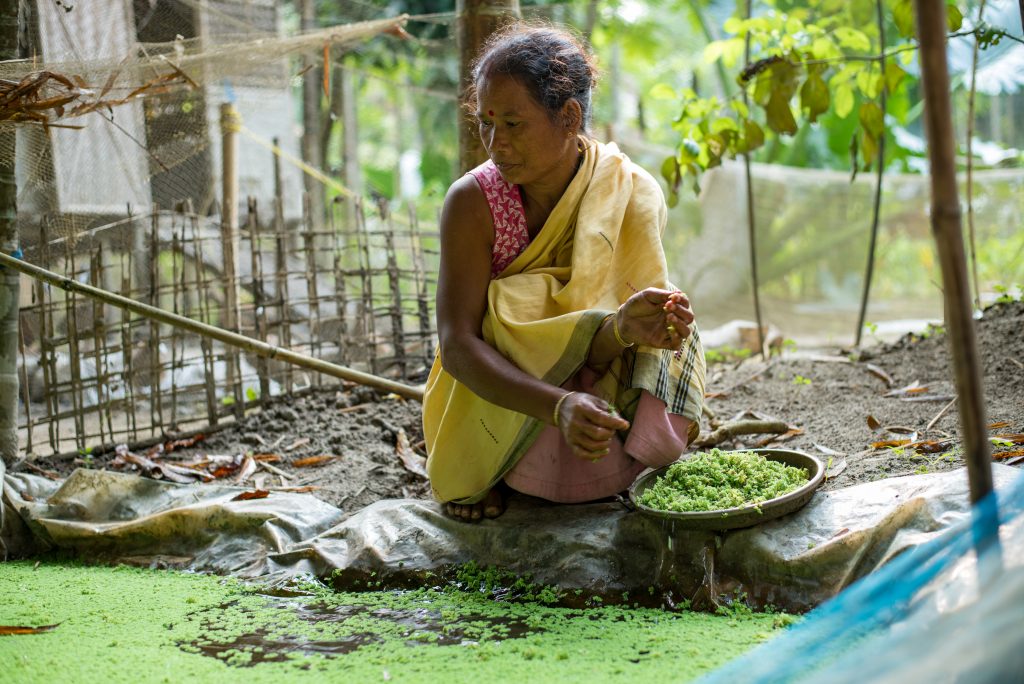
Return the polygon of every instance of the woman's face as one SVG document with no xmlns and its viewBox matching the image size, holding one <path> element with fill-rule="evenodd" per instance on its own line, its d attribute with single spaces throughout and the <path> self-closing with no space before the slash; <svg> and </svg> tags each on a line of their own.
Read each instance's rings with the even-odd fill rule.
<svg viewBox="0 0 1024 684">
<path fill-rule="evenodd" d="M 510 183 L 524 185 L 539 182 L 543 183 L 545 178 L 575 164 L 576 128 L 557 124 L 543 107 L 533 99 L 526 88 L 514 78 L 503 75 L 488 75 L 479 80 L 477 89 L 478 127 L 483 146 L 505 180 Z"/>
</svg>

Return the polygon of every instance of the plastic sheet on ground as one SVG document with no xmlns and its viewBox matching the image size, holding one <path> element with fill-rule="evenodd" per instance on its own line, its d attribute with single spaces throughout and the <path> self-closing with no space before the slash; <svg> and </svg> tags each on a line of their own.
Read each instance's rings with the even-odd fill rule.
<svg viewBox="0 0 1024 684">
<path fill-rule="evenodd" d="M 598 596 L 615 603 L 628 591 L 629 601 L 672 604 L 696 598 L 700 602 L 744 595 L 749 604 L 801 611 L 811 608 L 907 549 L 928 541 L 969 515 L 967 477 L 964 471 L 894 478 L 818 494 L 801 511 L 754 527 L 722 533 L 677 530 L 616 503 L 557 505 L 514 496 L 504 516 L 473 525 L 446 518 L 439 503 L 420 500 L 385 500 L 348 515 L 308 494 L 273 492 L 267 498 L 232 501 L 244 489 L 215 485 L 180 485 L 107 471 L 78 470 L 61 484 L 28 474 L 6 475 L 4 542 L 14 554 L 54 547 L 76 551 L 81 557 L 137 564 L 174 567 L 276 581 L 304 573 L 333 577 L 337 588 L 364 585 L 369 576 L 387 586 L 406 586 L 433 580 L 465 562 L 498 567 L 562 589 L 569 595 Z M 997 487 L 1012 481 L 1019 471 L 1007 466 L 993 465 Z"/>
</svg>

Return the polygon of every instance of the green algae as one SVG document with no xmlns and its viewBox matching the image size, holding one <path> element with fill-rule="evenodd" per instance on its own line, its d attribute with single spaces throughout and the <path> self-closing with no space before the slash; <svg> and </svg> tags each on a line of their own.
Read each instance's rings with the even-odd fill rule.
<svg viewBox="0 0 1024 684">
<path fill-rule="evenodd" d="M 534 603 L 494 601 L 477 592 L 447 592 L 427 589 L 399 592 L 335 593 L 312 581 L 281 592 L 216 577 L 168 571 L 14 562 L 0 565 L 0 625 L 39 625 L 61 623 L 55 630 L 41 634 L 0 637 L 0 682 L 227 682 L 382 681 L 435 683 L 440 679 L 529 677 L 538 681 L 621 680 L 689 680 L 718 666 L 768 638 L 779 623 L 779 615 L 735 611 L 722 615 L 613 607 L 570 609 Z M 466 572 L 466 580 L 495 581 L 489 574 Z"/>
<path fill-rule="evenodd" d="M 707 512 L 755 505 L 791 492 L 808 483 L 808 474 L 806 470 L 775 461 L 753 452 L 724 452 L 716 448 L 708 452 L 699 452 L 689 459 L 675 463 L 650 487 L 641 494 L 639 501 L 642 505 L 658 510 L 680 512 Z"/>
</svg>

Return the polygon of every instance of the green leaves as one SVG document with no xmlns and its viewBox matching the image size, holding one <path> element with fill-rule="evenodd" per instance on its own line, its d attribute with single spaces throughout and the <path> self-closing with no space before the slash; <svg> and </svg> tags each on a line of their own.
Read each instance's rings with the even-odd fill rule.
<svg viewBox="0 0 1024 684">
<path fill-rule="evenodd" d="M 830 95 L 827 84 L 817 71 L 812 71 L 800 90 L 801 108 L 810 122 L 815 123 L 819 115 L 829 110 L 830 102 Z"/>
<path fill-rule="evenodd" d="M 781 134 L 794 134 L 798 128 L 789 103 L 789 99 L 785 97 L 777 90 L 771 96 L 766 106 L 767 123 L 770 129 Z"/>
<path fill-rule="evenodd" d="M 912 0 L 897 0 L 893 7 L 893 19 L 897 29 L 901 36 L 905 38 L 909 38 L 915 36 L 915 17 Z"/>
<path fill-rule="evenodd" d="M 869 169 L 878 155 L 880 141 L 884 135 L 885 128 L 884 123 L 884 115 L 880 106 L 876 102 L 870 101 L 862 104 L 859 109 L 858 116 L 861 126 L 861 154 L 865 170 Z"/>
<path fill-rule="evenodd" d="M 893 20 L 901 36 L 905 38 L 912 38 L 915 34 L 915 15 L 912 0 L 897 0 L 893 7 Z M 963 23 L 963 15 L 954 0 L 948 0 L 946 9 L 947 27 L 950 32 L 955 32 L 961 30 Z"/>
</svg>

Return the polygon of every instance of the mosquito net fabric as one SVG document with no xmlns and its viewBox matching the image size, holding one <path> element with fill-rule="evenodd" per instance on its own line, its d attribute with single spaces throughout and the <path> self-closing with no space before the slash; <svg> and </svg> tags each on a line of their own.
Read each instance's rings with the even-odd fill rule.
<svg viewBox="0 0 1024 684">
<path fill-rule="evenodd" d="M 911 549 L 807 615 L 803 621 L 785 633 L 702 679 L 701 684 L 792 682 L 992 682 L 1024 681 L 1024 634 L 1019 627 L 1024 600 L 1024 476 L 1018 475 L 1012 484 L 992 494 L 973 508 L 971 517 L 926 543 Z"/>
</svg>

